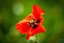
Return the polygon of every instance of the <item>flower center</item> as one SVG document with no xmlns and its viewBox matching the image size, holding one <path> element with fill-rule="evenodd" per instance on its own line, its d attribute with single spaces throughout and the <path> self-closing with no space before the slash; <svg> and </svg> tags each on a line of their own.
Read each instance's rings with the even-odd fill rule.
<svg viewBox="0 0 64 43">
<path fill-rule="evenodd" d="M 40 20 L 31 19 L 29 22 L 30 22 L 30 27 L 33 27 L 33 29 L 38 27 L 38 23 L 40 23 Z"/>
</svg>

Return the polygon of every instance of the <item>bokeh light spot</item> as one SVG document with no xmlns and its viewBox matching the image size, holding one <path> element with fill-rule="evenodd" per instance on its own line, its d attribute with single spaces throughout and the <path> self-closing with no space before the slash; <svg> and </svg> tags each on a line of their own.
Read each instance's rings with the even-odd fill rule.
<svg viewBox="0 0 64 43">
<path fill-rule="evenodd" d="M 13 6 L 13 12 L 15 15 L 19 15 L 23 14 L 24 10 L 24 7 L 22 3 L 15 3 Z"/>
</svg>

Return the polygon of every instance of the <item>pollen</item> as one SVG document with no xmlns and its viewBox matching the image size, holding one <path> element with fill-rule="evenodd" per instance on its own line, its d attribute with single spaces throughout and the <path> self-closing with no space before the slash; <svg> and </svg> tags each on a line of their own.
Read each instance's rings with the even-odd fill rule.
<svg viewBox="0 0 64 43">
<path fill-rule="evenodd" d="M 36 21 L 32 19 L 28 22 L 33 23 Z"/>
</svg>

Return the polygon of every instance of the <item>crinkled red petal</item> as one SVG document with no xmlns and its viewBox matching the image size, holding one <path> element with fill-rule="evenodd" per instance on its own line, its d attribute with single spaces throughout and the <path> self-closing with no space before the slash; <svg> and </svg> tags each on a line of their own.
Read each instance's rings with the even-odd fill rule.
<svg viewBox="0 0 64 43">
<path fill-rule="evenodd" d="M 46 31 L 44 27 L 45 26 L 40 26 L 42 25 L 39 26 L 32 31 L 32 36 L 38 33 L 45 32 Z"/>
<path fill-rule="evenodd" d="M 28 40 L 29 39 L 31 35 L 33 30 L 32 27 L 31 27 L 28 32 L 27 35 L 26 39 Z"/>
<path fill-rule="evenodd" d="M 35 19 L 34 15 L 32 13 L 28 15 L 25 19 L 29 21 L 31 19 Z"/>
<path fill-rule="evenodd" d="M 21 33 L 24 34 L 26 34 L 30 28 L 29 25 L 29 20 L 35 17 L 33 15 L 32 13 L 30 14 L 26 17 L 26 18 L 22 20 L 18 23 L 16 25 L 17 30 Z"/>
<path fill-rule="evenodd" d="M 38 19 L 39 19 L 42 14 L 44 14 L 44 10 L 43 10 L 38 6 L 37 5 L 33 5 L 33 14 L 37 20 Z"/>
<path fill-rule="evenodd" d="M 28 40 L 29 39 L 31 35 L 27 34 L 26 39 Z"/>
<path fill-rule="evenodd" d="M 28 20 L 23 20 L 21 21 L 20 22 L 16 24 L 16 27 L 19 32 L 23 34 L 27 34 L 27 33 L 30 28 L 28 23 L 30 23 L 26 21 Z"/>
</svg>

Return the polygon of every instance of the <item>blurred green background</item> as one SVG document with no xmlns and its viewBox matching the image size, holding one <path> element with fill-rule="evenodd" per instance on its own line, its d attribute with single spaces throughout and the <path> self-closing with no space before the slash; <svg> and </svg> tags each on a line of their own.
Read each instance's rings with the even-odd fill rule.
<svg viewBox="0 0 64 43">
<path fill-rule="evenodd" d="M 21 34 L 17 31 L 15 26 L 17 22 L 18 22 L 24 18 L 32 12 L 32 5 L 35 4 L 39 5 L 43 10 L 44 8 L 45 14 L 43 17 L 44 17 L 44 21 L 43 25 L 45 26 L 46 30 L 46 32 L 44 33 L 40 33 L 39 36 L 39 42 L 42 43 L 64 43 L 64 0 L 0 0 L 0 43 L 32 43 L 27 41 L 26 41 L 25 37 L 26 39 L 26 35 Z"/>
</svg>

